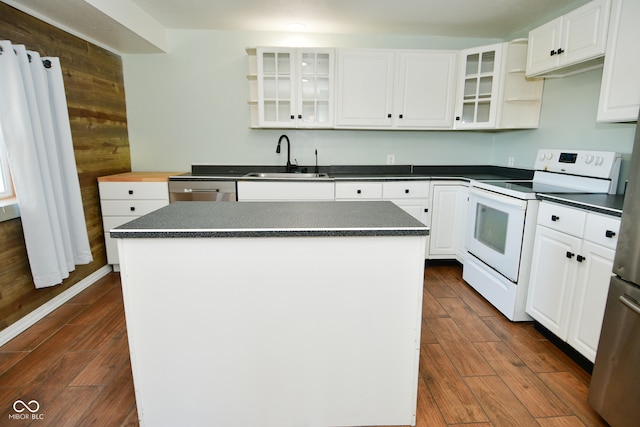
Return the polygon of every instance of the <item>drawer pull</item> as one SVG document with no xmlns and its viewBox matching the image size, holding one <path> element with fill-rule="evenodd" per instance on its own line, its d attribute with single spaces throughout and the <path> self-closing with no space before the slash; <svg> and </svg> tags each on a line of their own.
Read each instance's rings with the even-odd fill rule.
<svg viewBox="0 0 640 427">
<path fill-rule="evenodd" d="M 357 194 L 361 194 L 362 192 L 362 190 L 358 189 L 357 192 Z"/>
<path fill-rule="evenodd" d="M 614 231 L 610 230 L 606 230 L 605 235 L 608 238 L 614 238 L 612 237 L 616 236 L 616 233 Z"/>
<path fill-rule="evenodd" d="M 569 251 L 566 252 L 566 257 L 570 259 L 575 255 L 575 254 Z"/>
<path fill-rule="evenodd" d="M 409 189 L 405 189 L 405 194 L 409 194 L 410 192 L 410 190 Z"/>
<path fill-rule="evenodd" d="M 128 194 L 131 195 L 133 195 L 134 191 L 132 190 L 128 190 Z"/>
<path fill-rule="evenodd" d="M 579 254 L 576 258 L 576 259 L 578 262 L 582 262 L 582 261 L 586 260 L 586 257 L 584 257 L 580 255 Z"/>
<path fill-rule="evenodd" d="M 559 220 L 561 218 L 557 215 L 551 215 L 551 221 L 555 222 Z"/>
<path fill-rule="evenodd" d="M 133 206 L 132 206 L 130 207 L 130 211 L 133 211 L 131 212 L 135 211 L 135 207 Z"/>
</svg>

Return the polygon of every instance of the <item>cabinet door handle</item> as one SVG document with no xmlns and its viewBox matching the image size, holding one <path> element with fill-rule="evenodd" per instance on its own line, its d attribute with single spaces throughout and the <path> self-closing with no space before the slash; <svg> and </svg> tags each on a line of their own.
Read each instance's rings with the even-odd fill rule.
<svg viewBox="0 0 640 427">
<path fill-rule="evenodd" d="M 557 54 L 557 51 L 555 50 L 551 50 L 550 52 L 550 56 L 553 56 Z"/>
<path fill-rule="evenodd" d="M 399 117 L 401 119 L 403 119 L 403 114 L 400 114 Z"/>
<path fill-rule="evenodd" d="M 410 190 L 409 189 L 405 189 L 405 194 L 409 194 L 410 192 Z"/>
<path fill-rule="evenodd" d="M 357 194 L 361 194 L 362 192 L 362 190 L 358 189 L 357 192 Z"/>
<path fill-rule="evenodd" d="M 133 206 L 132 206 L 130 207 L 130 211 L 133 211 L 131 212 L 135 211 L 135 207 Z"/>
<path fill-rule="evenodd" d="M 298 115 L 298 119 L 302 119 L 302 115 L 300 115 L 302 114 Z"/>
<path fill-rule="evenodd" d="M 558 48 L 557 53 L 559 55 L 565 52 L 565 50 L 561 48 Z"/>
<path fill-rule="evenodd" d="M 292 114 L 290 117 L 291 120 L 294 120 L 295 118 L 294 114 L 293 116 Z"/>
<path fill-rule="evenodd" d="M 133 195 L 134 191 L 132 190 L 128 190 L 128 194 L 131 195 Z"/>
<path fill-rule="evenodd" d="M 462 120 L 461 119 L 461 117 L 460 116 L 456 116 L 455 120 L 458 121 Z"/>
<path fill-rule="evenodd" d="M 582 262 L 582 261 L 586 260 L 586 257 L 584 257 L 580 255 L 579 254 L 576 258 L 576 259 L 578 262 Z"/>
<path fill-rule="evenodd" d="M 428 207 L 427 209 L 426 207 L 424 210 L 425 213 L 428 213 L 429 211 Z"/>
<path fill-rule="evenodd" d="M 605 235 L 608 238 L 614 238 L 612 237 L 616 236 L 616 233 L 614 231 L 610 230 L 606 230 Z"/>
<path fill-rule="evenodd" d="M 566 257 L 570 259 L 575 255 L 575 254 L 569 251 L 566 252 Z"/>
<path fill-rule="evenodd" d="M 391 116 L 393 115 L 389 113 L 387 116 L 389 118 L 393 117 Z"/>
<path fill-rule="evenodd" d="M 555 222 L 559 220 L 560 218 L 560 217 L 556 215 L 552 215 L 551 218 L 552 221 Z"/>
</svg>

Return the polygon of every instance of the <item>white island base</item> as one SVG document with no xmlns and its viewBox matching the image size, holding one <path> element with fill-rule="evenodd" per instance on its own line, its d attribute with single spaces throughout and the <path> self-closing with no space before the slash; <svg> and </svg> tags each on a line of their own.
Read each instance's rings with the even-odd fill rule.
<svg viewBox="0 0 640 427">
<path fill-rule="evenodd" d="M 322 426 L 415 425 L 420 336 L 425 236 L 326 236 L 320 237 L 166 238 L 119 238 L 125 308 L 137 404 L 141 426 Z"/>
</svg>

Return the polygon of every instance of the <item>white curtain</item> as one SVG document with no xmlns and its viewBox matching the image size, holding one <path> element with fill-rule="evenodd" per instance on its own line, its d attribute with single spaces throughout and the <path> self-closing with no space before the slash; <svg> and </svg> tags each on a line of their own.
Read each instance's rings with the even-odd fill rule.
<svg viewBox="0 0 640 427">
<path fill-rule="evenodd" d="M 38 53 L 26 50 L 23 45 L 13 45 L 8 41 L 0 41 L 0 141 L 6 148 L 19 206 L 26 246 L 33 279 L 37 288 L 52 286 L 61 283 L 78 264 L 86 264 L 92 261 L 73 148 L 63 79 L 59 59 L 53 57 L 41 58 Z"/>
</svg>

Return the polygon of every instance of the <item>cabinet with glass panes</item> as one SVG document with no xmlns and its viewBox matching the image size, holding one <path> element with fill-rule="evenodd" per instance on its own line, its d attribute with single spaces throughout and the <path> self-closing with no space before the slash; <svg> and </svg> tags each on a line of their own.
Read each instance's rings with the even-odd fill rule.
<svg viewBox="0 0 640 427">
<path fill-rule="evenodd" d="M 257 127 L 294 128 L 333 128 L 333 95 L 334 73 L 333 69 L 334 57 L 333 49 L 299 48 L 269 48 L 256 48 L 256 55 Z"/>
<path fill-rule="evenodd" d="M 534 128 L 538 126 L 542 95 L 543 79 L 527 79 L 525 75 L 527 43 L 527 39 L 519 39 L 511 42 L 501 43 L 460 51 L 458 93 L 455 112 L 455 129 L 499 129 Z"/>
</svg>

